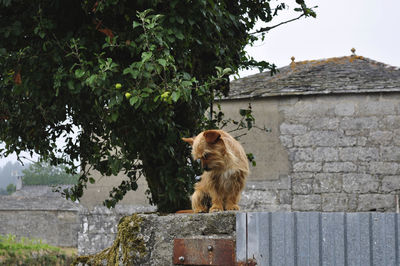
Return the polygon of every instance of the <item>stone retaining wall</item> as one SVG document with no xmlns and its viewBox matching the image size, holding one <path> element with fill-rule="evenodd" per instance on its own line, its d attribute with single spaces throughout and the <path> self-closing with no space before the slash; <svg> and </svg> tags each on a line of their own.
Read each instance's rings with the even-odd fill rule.
<svg viewBox="0 0 400 266">
<path fill-rule="evenodd" d="M 226 239 L 236 241 L 236 212 L 217 212 L 219 213 L 201 214 L 177 214 L 161 215 L 153 213 L 141 213 L 137 214 L 140 220 L 139 229 L 137 236 L 141 241 L 144 249 L 144 256 L 138 256 L 131 265 L 173 265 L 172 260 L 173 253 L 174 239 L 180 238 L 199 239 Z M 95 254 L 103 249 L 96 250 L 96 242 L 110 242 L 105 247 L 111 247 L 113 242 L 108 240 L 110 235 L 104 232 L 111 223 L 102 224 L 103 218 L 97 222 L 88 224 L 90 225 L 79 235 L 87 237 L 93 246 L 91 250 L 79 248 L 79 254 Z M 79 246 L 89 245 L 87 241 L 79 241 Z M 116 227 L 111 229 L 114 235 L 118 232 Z M 135 227 L 137 225 L 130 221 L 129 226 Z M 134 250 L 129 252 L 135 254 Z M 121 246 L 117 249 L 121 251 Z"/>
<path fill-rule="evenodd" d="M 154 207 L 153 207 L 118 205 L 113 209 L 108 209 L 102 206 L 97 206 L 90 210 L 82 207 L 80 214 L 80 220 L 78 238 L 78 254 L 93 254 L 111 246 L 116 236 L 118 224 L 121 218 L 139 212 L 148 212 L 155 211 Z"/>
</svg>

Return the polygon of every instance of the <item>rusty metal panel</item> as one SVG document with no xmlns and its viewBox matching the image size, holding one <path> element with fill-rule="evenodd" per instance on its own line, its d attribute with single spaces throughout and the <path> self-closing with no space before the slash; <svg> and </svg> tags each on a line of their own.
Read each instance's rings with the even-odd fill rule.
<svg viewBox="0 0 400 266">
<path fill-rule="evenodd" d="M 173 263 L 177 265 L 235 265 L 235 241 L 232 239 L 174 239 L 173 256 Z"/>
</svg>

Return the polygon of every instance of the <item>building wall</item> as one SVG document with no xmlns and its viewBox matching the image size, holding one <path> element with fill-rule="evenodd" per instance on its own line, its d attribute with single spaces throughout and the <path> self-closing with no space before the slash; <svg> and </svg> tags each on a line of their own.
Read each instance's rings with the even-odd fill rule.
<svg viewBox="0 0 400 266">
<path fill-rule="evenodd" d="M 0 235 L 6 235 L 10 234 L 14 235 L 18 238 L 24 237 L 28 238 L 39 239 L 48 244 L 63 247 L 78 247 L 78 232 L 80 227 L 79 206 L 71 202 L 68 202 L 64 199 L 52 197 L 34 197 L 0 196 Z"/>
<path fill-rule="evenodd" d="M 103 206 L 103 201 L 109 197 L 109 193 L 114 186 L 119 186 L 124 179 L 128 178 L 121 173 L 116 176 L 102 176 L 98 171 L 92 171 L 92 176 L 97 181 L 93 184 L 88 183 L 80 202 L 83 206 L 87 208 L 92 209 L 97 206 Z M 130 191 L 126 193 L 122 201 L 119 202 L 118 205 L 131 205 L 150 206 L 149 202 L 145 193 L 148 188 L 147 183 L 144 177 L 141 177 L 138 181 L 138 189 L 135 191 Z"/>
<path fill-rule="evenodd" d="M 400 193 L 400 93 L 387 93 L 383 94 L 363 94 L 273 97 L 250 101 L 258 127 L 270 128 L 271 132 L 254 129 L 240 139 L 246 151 L 254 154 L 258 166 L 252 168 L 252 173 L 247 183 L 247 187 L 242 196 L 241 205 L 243 209 L 260 210 L 329 211 L 395 211 L 397 206 L 396 195 Z M 238 117 L 238 109 L 248 107 L 249 100 L 222 101 L 222 107 L 227 117 Z"/>
</svg>

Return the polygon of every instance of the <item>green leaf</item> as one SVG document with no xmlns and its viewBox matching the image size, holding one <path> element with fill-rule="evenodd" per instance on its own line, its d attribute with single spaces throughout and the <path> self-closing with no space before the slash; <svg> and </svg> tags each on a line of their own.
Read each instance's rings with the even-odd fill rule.
<svg viewBox="0 0 400 266">
<path fill-rule="evenodd" d="M 130 103 L 132 106 L 136 104 L 138 102 L 139 98 L 138 96 L 135 96 L 131 97 L 129 101 L 130 101 Z"/>
<path fill-rule="evenodd" d="M 113 112 L 111 116 L 111 120 L 114 121 L 116 121 L 118 119 L 119 113 L 117 112 Z"/>
<path fill-rule="evenodd" d="M 224 75 L 232 73 L 232 69 L 230 68 L 225 68 L 222 72 L 223 76 Z"/>
<path fill-rule="evenodd" d="M 183 34 L 181 33 L 183 32 L 177 31 L 179 32 L 175 32 L 175 36 L 177 39 L 182 40 L 185 38 Z"/>
<path fill-rule="evenodd" d="M 135 191 L 138 189 L 138 185 L 137 182 L 133 181 L 132 183 L 131 181 L 131 188 L 134 192 Z"/>
<path fill-rule="evenodd" d="M 181 83 L 183 87 L 191 87 L 193 83 L 191 82 L 193 81 L 182 81 Z"/>
<path fill-rule="evenodd" d="M 153 54 L 152 53 L 151 51 L 147 52 L 143 52 L 141 58 L 142 58 L 142 62 L 145 62 L 151 58 Z"/>
<path fill-rule="evenodd" d="M 132 24 L 133 28 L 134 29 L 142 24 L 136 21 L 133 21 L 133 26 Z"/>
<path fill-rule="evenodd" d="M 84 76 L 85 75 L 85 71 L 81 69 L 76 69 L 75 72 L 75 77 L 79 79 L 80 78 Z"/>
<path fill-rule="evenodd" d="M 180 91 L 176 91 L 172 92 L 172 93 L 171 97 L 174 102 L 177 102 L 179 99 L 181 95 Z"/>
<path fill-rule="evenodd" d="M 167 63 L 168 62 L 164 59 L 161 58 L 157 60 L 159 64 L 163 66 L 164 67 L 165 67 Z"/>
</svg>

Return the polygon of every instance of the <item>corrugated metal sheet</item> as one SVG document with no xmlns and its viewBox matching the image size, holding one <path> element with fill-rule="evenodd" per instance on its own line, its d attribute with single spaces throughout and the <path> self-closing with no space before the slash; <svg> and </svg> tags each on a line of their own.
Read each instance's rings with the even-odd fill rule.
<svg viewBox="0 0 400 266">
<path fill-rule="evenodd" d="M 365 266 L 369 265 L 384 266 L 393 265 L 400 266 L 400 238 L 399 234 L 400 216 L 395 213 L 329 213 L 307 212 L 290 212 L 278 213 L 262 212 L 246 213 L 237 213 L 237 234 L 237 261 L 246 261 L 250 259 L 255 259 L 258 265 L 278 266 L 301 265 L 354 265 Z"/>
</svg>

